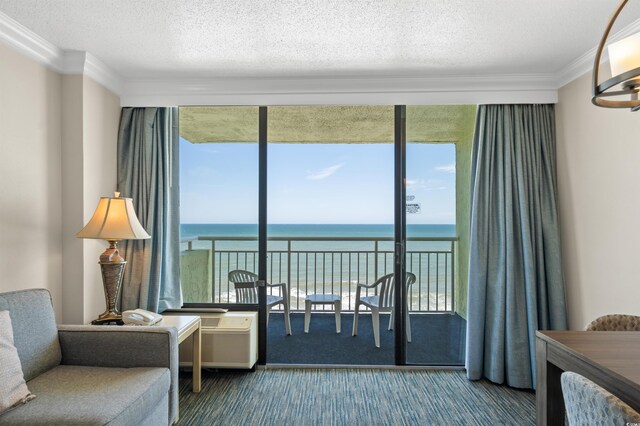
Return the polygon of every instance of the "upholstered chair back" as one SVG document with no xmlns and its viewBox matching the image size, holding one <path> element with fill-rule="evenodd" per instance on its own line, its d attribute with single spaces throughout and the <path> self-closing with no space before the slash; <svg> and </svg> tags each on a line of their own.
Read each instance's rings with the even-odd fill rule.
<svg viewBox="0 0 640 426">
<path fill-rule="evenodd" d="M 569 426 L 592 425 L 626 425 L 640 423 L 640 414 L 618 398 L 590 380 L 576 373 L 566 372 L 561 375 L 562 394 L 564 398 Z"/>
<path fill-rule="evenodd" d="M 600 317 L 591 322 L 585 328 L 586 331 L 640 331 L 640 316 L 621 314 L 608 314 Z"/>
<path fill-rule="evenodd" d="M 61 350 L 58 337 L 58 333 L 50 293 L 44 289 L 28 290 L 0 293 L 0 311 L 9 311 L 13 330 L 14 342 L 20 359 L 25 380 L 28 381 L 61 363 Z"/>
</svg>

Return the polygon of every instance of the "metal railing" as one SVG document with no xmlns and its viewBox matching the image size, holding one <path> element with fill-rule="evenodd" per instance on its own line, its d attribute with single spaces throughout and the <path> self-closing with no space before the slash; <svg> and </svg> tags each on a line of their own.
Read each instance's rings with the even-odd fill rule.
<svg viewBox="0 0 640 426">
<path fill-rule="evenodd" d="M 304 299 L 309 293 L 340 294 L 344 311 L 353 310 L 357 283 L 371 284 L 379 277 L 393 272 L 394 253 L 392 237 L 273 237 L 269 239 L 268 258 L 268 282 L 273 283 L 288 283 L 291 310 L 304 310 Z M 454 308 L 456 237 L 409 237 L 407 242 L 406 259 L 406 270 L 415 274 L 418 281 L 408 288 L 409 310 L 413 312 L 452 312 Z M 257 242 L 256 237 L 200 236 L 181 239 L 182 246 L 187 250 L 197 248 L 210 250 L 211 291 L 213 303 L 235 303 L 235 294 L 233 283 L 228 281 L 228 272 L 237 269 L 256 271 L 258 263 Z"/>
</svg>

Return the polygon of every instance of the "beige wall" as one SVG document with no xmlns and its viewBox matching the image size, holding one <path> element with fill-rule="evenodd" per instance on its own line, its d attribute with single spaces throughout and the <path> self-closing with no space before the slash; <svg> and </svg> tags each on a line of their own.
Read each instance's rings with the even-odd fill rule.
<svg viewBox="0 0 640 426">
<path fill-rule="evenodd" d="M 84 219 L 83 204 L 83 107 L 82 103 L 83 77 L 78 75 L 64 75 L 62 79 L 63 90 L 62 105 L 62 200 L 63 207 L 62 228 L 63 270 L 63 297 L 64 303 L 61 321 L 65 323 L 84 323 L 83 307 L 84 303 L 84 264 L 83 260 L 84 241 L 75 237 L 75 233 L 82 228 Z"/>
<path fill-rule="evenodd" d="M 63 241 L 63 260 L 64 304 L 62 321 L 66 323 L 87 323 L 105 310 L 104 292 L 98 260 L 100 254 L 106 247 L 106 242 L 98 240 L 80 240 L 74 236 L 91 218 L 100 197 L 112 194 L 116 186 L 116 165 L 117 135 L 120 112 L 120 98 L 88 77 L 76 75 L 63 76 L 63 116 L 62 177 L 63 223 L 62 227 Z"/>
<path fill-rule="evenodd" d="M 101 196 L 112 196 L 117 184 L 117 137 L 121 109 L 119 97 L 88 77 L 83 77 L 83 120 L 84 158 L 83 165 L 84 177 L 83 181 L 84 185 L 83 200 L 84 223 L 88 222 L 92 216 Z M 107 242 L 99 240 L 84 240 L 84 321 L 87 322 L 95 318 L 105 310 L 104 290 L 99 266 L 97 264 L 99 256 L 107 247 Z"/>
<path fill-rule="evenodd" d="M 62 84 L 60 75 L 0 44 L 0 292 L 38 287 L 48 289 L 52 295 L 57 318 L 61 319 L 62 301 L 61 191 L 61 98 Z"/>
<path fill-rule="evenodd" d="M 640 126 L 640 112 L 632 113 L 627 110 L 606 109 L 593 106 L 590 101 L 590 75 L 586 75 L 561 88 L 557 108 L 557 138 L 559 205 L 564 269 L 566 279 L 570 328 L 578 329 L 597 316 L 609 313 L 621 313 L 640 314 Z"/>
<path fill-rule="evenodd" d="M 105 309 L 104 294 L 98 263 L 98 256 L 106 248 L 104 241 L 78 240 L 74 235 L 90 219 L 100 196 L 110 195 L 116 188 L 116 149 L 120 110 L 120 98 L 88 77 L 73 75 L 62 76 L 0 44 L 0 166 L 0 288 L 0 292 L 38 287 L 49 289 L 52 294 L 57 321 L 68 323 L 84 323 L 94 318 Z"/>
</svg>

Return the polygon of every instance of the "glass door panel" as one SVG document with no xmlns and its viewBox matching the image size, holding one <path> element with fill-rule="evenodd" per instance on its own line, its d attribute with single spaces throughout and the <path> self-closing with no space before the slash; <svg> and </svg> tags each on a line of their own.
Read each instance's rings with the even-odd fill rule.
<svg viewBox="0 0 640 426">
<path fill-rule="evenodd" d="M 376 347 L 371 309 L 361 303 L 356 337 L 351 336 L 357 299 L 372 304 L 381 291 L 380 287 L 361 287 L 358 297 L 358 284 L 371 286 L 380 278 L 393 272 L 393 106 L 278 106 L 268 108 L 268 280 L 273 283 L 287 283 L 292 336 L 286 336 L 283 307 L 276 304 L 271 310 L 268 331 L 268 363 L 334 364 L 394 364 L 394 333 L 388 329 L 391 307 L 387 304 L 380 306 L 378 333 L 379 348 Z M 280 297 L 281 286 L 268 289 L 272 297 Z M 339 319 L 340 334 L 336 327 L 336 308 L 339 302 L 341 311 Z M 309 311 L 305 326 L 305 310 L 308 305 Z"/>
<path fill-rule="evenodd" d="M 246 271 L 251 278 L 258 270 L 258 107 L 180 107 L 180 209 L 181 284 L 185 306 L 197 304 L 211 304 L 222 305 L 242 303 L 257 306 L 257 292 L 251 288 L 236 292 L 236 286 L 230 276 L 233 271 Z"/>
<path fill-rule="evenodd" d="M 456 304 L 462 300 L 460 293 L 466 291 L 459 286 L 459 264 L 462 260 L 459 251 L 458 217 L 469 217 L 461 214 L 468 203 L 468 184 L 458 188 L 458 177 L 468 178 L 468 161 L 458 157 L 469 155 L 475 114 L 475 106 L 407 106 L 406 143 L 406 232 L 405 265 L 407 276 L 407 290 L 406 307 L 408 311 L 406 345 L 406 360 L 407 364 L 461 365 L 464 361 L 464 343 L 466 323 L 464 317 L 467 304 L 462 309 Z M 461 199 L 463 206 L 458 205 Z"/>
</svg>

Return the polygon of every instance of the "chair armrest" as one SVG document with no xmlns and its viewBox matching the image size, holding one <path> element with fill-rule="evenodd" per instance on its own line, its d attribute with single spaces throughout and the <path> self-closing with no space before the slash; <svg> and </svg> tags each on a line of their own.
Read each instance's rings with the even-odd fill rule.
<svg viewBox="0 0 640 426">
<path fill-rule="evenodd" d="M 374 283 L 370 285 L 362 284 L 363 283 L 359 283 L 358 282 L 357 287 L 372 288 L 376 287 L 377 285 L 377 283 Z"/>
<path fill-rule="evenodd" d="M 286 283 L 277 283 L 273 284 L 267 283 L 266 285 L 269 287 L 281 287 L 286 288 Z"/>
<path fill-rule="evenodd" d="M 170 369 L 171 381 L 169 393 L 169 419 L 172 424 L 178 416 L 178 341 L 177 330 L 172 327 L 144 326 L 109 326 L 105 325 L 97 326 L 62 325 L 57 327 L 62 353 L 62 364 L 103 367 L 162 367 Z"/>
</svg>

